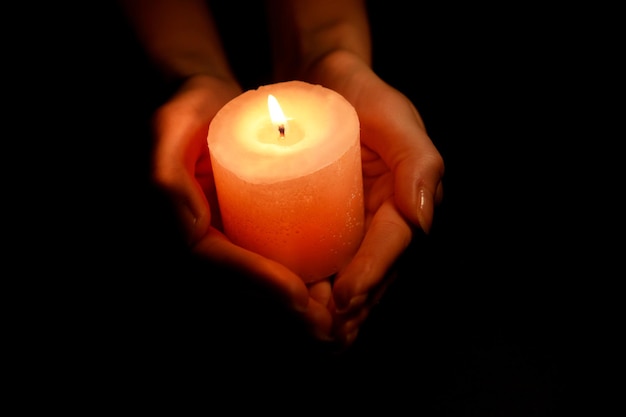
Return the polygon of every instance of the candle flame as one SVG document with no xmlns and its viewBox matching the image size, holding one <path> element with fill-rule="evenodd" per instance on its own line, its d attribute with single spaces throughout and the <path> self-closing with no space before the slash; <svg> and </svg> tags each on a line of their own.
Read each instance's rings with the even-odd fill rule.
<svg viewBox="0 0 626 417">
<path fill-rule="evenodd" d="M 273 124 L 277 125 L 279 131 L 282 137 L 284 135 L 285 126 L 287 119 L 282 110 L 277 100 L 273 95 L 269 94 L 268 97 L 268 107 L 270 115 L 271 120 Z"/>
</svg>

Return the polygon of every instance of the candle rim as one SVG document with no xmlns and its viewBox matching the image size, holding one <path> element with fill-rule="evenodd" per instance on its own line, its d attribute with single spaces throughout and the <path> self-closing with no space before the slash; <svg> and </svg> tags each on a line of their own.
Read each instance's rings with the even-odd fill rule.
<svg viewBox="0 0 626 417">
<path fill-rule="evenodd" d="M 225 168 L 249 182 L 274 182 L 287 180 L 310 174 L 332 163 L 359 142 L 360 127 L 358 117 L 354 108 L 345 98 L 336 92 L 318 84 L 312 84 L 300 81 L 289 81 L 259 87 L 243 93 L 226 104 L 215 116 L 209 128 L 207 140 L 211 156 Z M 255 119 L 251 114 L 256 115 L 256 123 L 260 123 L 258 111 L 244 113 L 239 111 L 241 106 L 248 105 L 256 107 L 264 106 L 267 115 L 267 98 L 270 93 L 280 102 L 286 117 L 301 125 L 306 137 L 295 145 L 280 147 L 269 144 L 251 143 L 249 124 L 254 122 L 245 118 Z M 316 109 L 315 114 L 308 114 L 303 117 L 299 114 L 290 115 L 287 110 L 292 108 L 296 99 L 303 94 L 307 95 L 307 107 Z M 315 125 L 325 117 L 330 121 L 323 127 Z M 311 148 L 316 148 L 320 150 L 312 154 Z"/>
</svg>

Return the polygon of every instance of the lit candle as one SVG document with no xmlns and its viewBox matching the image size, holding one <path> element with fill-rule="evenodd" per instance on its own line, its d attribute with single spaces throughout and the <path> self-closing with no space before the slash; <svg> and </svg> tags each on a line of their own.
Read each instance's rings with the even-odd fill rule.
<svg viewBox="0 0 626 417">
<path fill-rule="evenodd" d="M 235 244 L 277 261 L 294 271 L 308 284 L 331 276 L 347 263 L 357 250 L 364 234 L 364 215 L 359 123 L 355 109 L 341 95 L 327 88 L 298 81 L 290 81 L 265 86 L 245 92 L 228 103 L 219 111 L 211 122 L 207 138 L 224 232 Z"/>
</svg>

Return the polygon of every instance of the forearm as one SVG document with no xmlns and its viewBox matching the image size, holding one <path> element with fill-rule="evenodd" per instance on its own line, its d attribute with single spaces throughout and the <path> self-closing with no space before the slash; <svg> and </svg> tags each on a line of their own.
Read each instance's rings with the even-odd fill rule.
<svg viewBox="0 0 626 417">
<path fill-rule="evenodd" d="M 309 79 L 315 76 L 315 67 L 331 55 L 336 54 L 348 56 L 353 60 L 367 67 L 371 66 L 371 47 L 369 25 L 364 0 L 269 0 L 269 8 L 274 56 L 273 55 L 275 74 L 277 81 L 293 79 Z"/>
<path fill-rule="evenodd" d="M 207 75 L 226 80 L 234 79 L 221 44 L 211 13 L 204 0 L 118 0 L 121 5 L 145 50 L 166 78 L 172 80 L 182 80 L 194 75 Z"/>
</svg>

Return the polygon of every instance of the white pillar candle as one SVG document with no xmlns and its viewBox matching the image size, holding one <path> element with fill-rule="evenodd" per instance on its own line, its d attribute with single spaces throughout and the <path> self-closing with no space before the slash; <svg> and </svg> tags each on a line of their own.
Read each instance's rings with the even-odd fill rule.
<svg viewBox="0 0 626 417">
<path fill-rule="evenodd" d="M 364 214 L 359 125 L 358 115 L 350 103 L 337 93 L 324 87 L 299 81 L 290 81 L 265 86 L 245 92 L 228 103 L 217 113 L 210 125 L 207 139 L 225 234 L 236 244 L 284 264 L 308 283 L 332 276 L 352 258 L 362 240 L 364 231 Z M 274 115 L 269 114 L 272 105 Z"/>
</svg>

